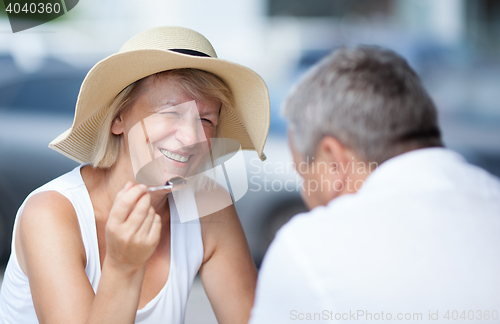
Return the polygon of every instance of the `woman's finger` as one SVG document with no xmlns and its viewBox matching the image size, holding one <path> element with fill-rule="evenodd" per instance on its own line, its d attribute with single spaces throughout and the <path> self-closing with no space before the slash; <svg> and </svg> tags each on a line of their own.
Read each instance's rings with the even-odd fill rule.
<svg viewBox="0 0 500 324">
<path fill-rule="evenodd" d="M 158 214 L 155 214 L 154 220 L 151 227 L 149 231 L 147 240 L 149 244 L 153 245 L 157 245 L 159 243 L 161 232 L 162 225 L 161 218 Z"/>
<path fill-rule="evenodd" d="M 132 234 L 135 234 L 141 226 L 148 214 L 151 205 L 150 194 L 145 194 L 141 197 L 140 197 L 132 211 L 129 215 L 127 219 L 125 220 L 124 224 L 127 229 L 126 231 Z"/>
<path fill-rule="evenodd" d="M 156 213 L 153 207 L 150 207 L 148 214 L 141 225 L 136 234 L 142 238 L 147 238 L 148 234 L 153 223 L 154 222 Z"/>
<path fill-rule="evenodd" d="M 132 187 L 126 190 L 127 186 L 118 193 L 114 203 L 110 212 L 110 218 L 120 223 L 124 222 L 133 210 L 136 204 L 141 197 L 144 196 L 147 191 L 147 187 L 141 184 Z"/>
</svg>

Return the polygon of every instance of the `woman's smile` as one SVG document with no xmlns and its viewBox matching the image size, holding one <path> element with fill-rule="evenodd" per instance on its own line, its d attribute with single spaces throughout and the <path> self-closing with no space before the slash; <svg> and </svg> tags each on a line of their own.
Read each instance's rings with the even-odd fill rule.
<svg viewBox="0 0 500 324">
<path fill-rule="evenodd" d="M 169 151 L 165 149 L 159 148 L 160 152 L 167 158 L 180 163 L 187 163 L 187 162 L 193 154 L 179 154 Z"/>
</svg>

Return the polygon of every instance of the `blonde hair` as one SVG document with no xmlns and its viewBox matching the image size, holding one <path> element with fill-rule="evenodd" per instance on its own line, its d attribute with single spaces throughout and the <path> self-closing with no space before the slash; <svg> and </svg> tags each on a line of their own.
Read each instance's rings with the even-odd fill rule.
<svg viewBox="0 0 500 324">
<path fill-rule="evenodd" d="M 116 135 L 111 132 L 111 127 L 114 119 L 121 113 L 132 107 L 135 101 L 146 88 L 145 80 L 151 78 L 153 86 L 159 80 L 170 78 L 175 78 L 182 90 L 194 99 L 203 102 L 218 100 L 221 104 L 219 115 L 219 121 L 217 125 L 215 137 L 220 137 L 221 124 L 223 124 L 227 110 L 234 109 L 234 100 L 232 92 L 229 88 L 219 77 L 212 73 L 198 69 L 186 68 L 163 71 L 146 77 L 134 82 L 122 90 L 111 102 L 108 106 L 104 107 L 106 111 L 103 118 L 102 125 L 99 130 L 91 159 L 91 163 L 94 168 L 109 168 L 115 163 L 119 154 L 120 140 L 120 135 Z M 207 162 L 211 160 L 208 155 Z"/>
</svg>

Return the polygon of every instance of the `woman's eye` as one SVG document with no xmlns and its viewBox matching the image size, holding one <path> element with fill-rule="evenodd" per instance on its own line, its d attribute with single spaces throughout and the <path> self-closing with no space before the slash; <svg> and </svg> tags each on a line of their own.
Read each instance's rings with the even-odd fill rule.
<svg viewBox="0 0 500 324">
<path fill-rule="evenodd" d="M 160 113 L 164 115 L 175 116 L 177 116 L 181 115 L 179 113 L 174 111 L 175 112 L 169 111 L 171 112 L 167 111 L 162 112 Z"/>
<path fill-rule="evenodd" d="M 213 122 L 211 120 L 204 118 L 200 120 L 203 120 L 201 121 L 208 123 L 213 126 Z"/>
</svg>

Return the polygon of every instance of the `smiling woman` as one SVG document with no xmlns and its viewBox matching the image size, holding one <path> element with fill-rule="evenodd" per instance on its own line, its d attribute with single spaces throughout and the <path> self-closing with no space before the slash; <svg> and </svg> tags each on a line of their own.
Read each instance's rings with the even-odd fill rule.
<svg viewBox="0 0 500 324">
<path fill-rule="evenodd" d="M 116 162 L 119 152 L 126 153 L 130 156 L 134 173 L 137 181 L 150 185 L 160 185 L 172 178 L 180 176 L 186 178 L 202 171 L 213 169 L 211 157 L 208 151 L 211 147 L 210 139 L 220 137 L 220 130 L 223 126 L 227 110 L 234 110 L 234 100 L 230 89 L 214 73 L 188 68 L 164 71 L 141 79 L 126 87 L 110 104 L 103 119 L 103 127 L 98 131 L 96 145 L 91 160 L 94 167 L 108 168 Z M 193 177 L 197 189 L 208 189 L 215 184 L 206 177 Z M 123 133 L 125 146 L 120 149 L 120 137 Z M 213 152 L 212 157 L 221 153 Z"/>
<path fill-rule="evenodd" d="M 151 87 L 161 82 L 175 83 L 176 90 L 189 99 L 195 100 L 202 103 L 220 102 L 220 110 L 216 111 L 216 116 L 214 121 L 210 120 L 211 124 L 215 121 L 216 134 L 212 134 L 206 138 L 215 137 L 220 137 L 220 123 L 224 123 L 224 116 L 227 109 L 234 109 L 234 100 L 231 91 L 217 76 L 212 73 L 196 69 L 177 69 L 160 72 L 137 81 L 128 86 L 114 99 L 106 110 L 106 115 L 104 116 L 103 125 L 109 125 L 109 128 L 105 127 L 100 128 L 98 135 L 96 146 L 91 159 L 93 165 L 100 167 L 109 167 L 114 163 L 117 157 L 119 148 L 119 136 L 110 132 L 112 122 L 120 112 L 124 112 L 145 92 L 149 90 L 148 103 L 152 109 L 151 113 L 157 112 L 162 105 L 160 94 L 154 91 Z M 175 102 L 179 104 L 184 102 Z"/>
<path fill-rule="evenodd" d="M 67 323 L 183 323 L 187 300 L 194 278 L 198 271 L 219 323 L 247 323 L 254 298 L 256 271 L 241 225 L 228 193 L 206 176 L 196 177 L 206 182 L 200 186 L 186 186 L 175 192 L 168 190 L 148 190 L 148 186 L 162 184 L 174 177 L 188 178 L 205 170 L 212 157 L 221 155 L 214 151 L 214 138 L 227 138 L 238 141 L 243 149 L 255 149 L 261 158 L 269 127 L 269 99 L 266 85 L 256 73 L 240 65 L 218 59 L 208 40 L 192 30 L 176 27 L 159 27 L 144 32 L 130 39 L 119 52 L 101 61 L 89 71 L 80 89 L 72 127 L 54 140 L 49 147 L 83 164 L 32 192 L 19 209 L 14 226 L 13 248 L 0 294 L 0 318 L 6 323 L 62 322 Z M 226 207 L 214 209 L 214 201 Z"/>
</svg>

